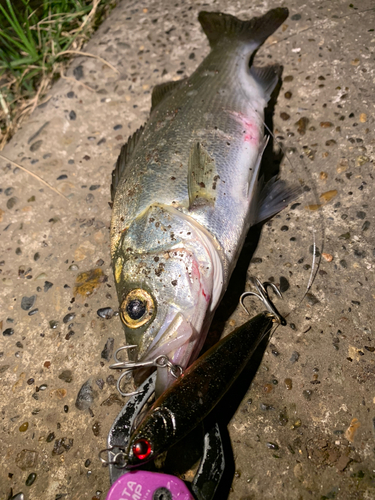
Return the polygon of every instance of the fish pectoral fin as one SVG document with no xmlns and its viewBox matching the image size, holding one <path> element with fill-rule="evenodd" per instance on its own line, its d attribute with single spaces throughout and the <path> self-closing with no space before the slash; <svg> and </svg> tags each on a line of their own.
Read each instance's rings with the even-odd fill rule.
<svg viewBox="0 0 375 500">
<path fill-rule="evenodd" d="M 281 73 L 281 66 L 277 65 L 270 65 L 265 67 L 261 67 L 251 66 L 250 73 L 260 86 L 262 87 L 266 101 L 268 102 L 272 93 L 276 86 L 279 80 Z"/>
<path fill-rule="evenodd" d="M 165 82 L 157 85 L 153 88 L 151 100 L 151 113 L 156 106 L 160 103 L 176 89 L 182 87 L 185 82 L 186 82 L 188 78 L 181 79 L 183 80 Z"/>
<path fill-rule="evenodd" d="M 215 163 L 201 143 L 198 142 L 193 145 L 190 152 L 188 164 L 188 183 L 189 205 L 189 209 L 195 206 L 209 205 L 214 206 L 216 199 L 216 188 L 217 182 L 220 178 L 217 172 Z"/>
<path fill-rule="evenodd" d="M 128 162 L 139 140 L 144 130 L 144 126 L 141 126 L 133 135 L 129 137 L 127 142 L 122 146 L 120 154 L 117 160 L 116 165 L 112 173 L 111 195 L 111 199 L 113 203 L 118 184 L 122 176 Z"/>
</svg>

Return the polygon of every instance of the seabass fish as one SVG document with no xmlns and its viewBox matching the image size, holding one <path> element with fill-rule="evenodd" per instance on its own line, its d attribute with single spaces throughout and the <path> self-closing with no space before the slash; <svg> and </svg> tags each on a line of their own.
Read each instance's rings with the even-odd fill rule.
<svg viewBox="0 0 375 500">
<path fill-rule="evenodd" d="M 255 51 L 288 17 L 288 9 L 276 8 L 258 18 L 242 21 L 231 15 L 213 12 L 200 12 L 199 20 L 211 46 L 210 53 L 191 76 L 180 81 L 160 84 L 153 89 L 151 114 L 146 124 L 135 133 L 123 147 L 113 174 L 112 185 L 113 212 L 111 224 L 111 249 L 114 274 L 120 305 L 120 315 L 124 326 L 127 343 L 137 345 L 132 359 L 149 360 L 160 354 L 167 354 L 173 362 L 185 368 L 196 358 L 203 344 L 215 310 L 224 294 L 248 230 L 251 225 L 276 213 L 286 206 L 289 193 L 282 182 L 274 180 L 263 187 L 259 170 L 262 154 L 267 142 L 263 125 L 264 109 L 279 78 L 278 66 L 256 67 L 249 63 Z M 157 393 L 161 393 L 173 380 L 165 369 L 158 369 Z"/>
</svg>

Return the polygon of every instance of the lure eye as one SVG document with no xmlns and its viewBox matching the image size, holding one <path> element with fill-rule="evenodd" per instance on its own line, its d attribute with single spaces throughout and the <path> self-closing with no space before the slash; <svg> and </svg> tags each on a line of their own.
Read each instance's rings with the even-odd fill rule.
<svg viewBox="0 0 375 500">
<path fill-rule="evenodd" d="M 152 452 L 152 448 L 150 443 L 146 439 L 142 438 L 136 441 L 133 446 L 132 449 L 135 456 L 137 458 L 140 460 L 144 460 L 148 458 Z"/>
<path fill-rule="evenodd" d="M 142 289 L 134 289 L 127 294 L 120 307 L 120 317 L 124 324 L 130 328 L 134 329 L 138 328 L 148 322 L 152 317 L 154 310 L 154 301 L 151 295 L 146 291 Z"/>
</svg>

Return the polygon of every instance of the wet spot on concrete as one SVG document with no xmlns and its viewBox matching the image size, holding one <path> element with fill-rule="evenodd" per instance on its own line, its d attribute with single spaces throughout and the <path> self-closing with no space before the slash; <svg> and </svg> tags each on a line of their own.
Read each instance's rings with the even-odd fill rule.
<svg viewBox="0 0 375 500">
<path fill-rule="evenodd" d="M 345 432 L 345 437 L 349 440 L 347 441 L 353 442 L 358 429 L 361 425 L 357 418 L 353 418 L 350 423 L 349 427 L 347 428 Z"/>
<path fill-rule="evenodd" d="M 30 146 L 30 151 L 33 152 L 37 151 L 39 149 L 43 142 L 43 140 L 39 140 L 37 141 Z"/>
<path fill-rule="evenodd" d="M 107 360 L 105 361 L 110 361 L 111 358 L 113 353 L 114 343 L 114 339 L 109 337 L 101 353 L 101 358 Z"/>
<path fill-rule="evenodd" d="M 114 404 L 116 404 L 121 407 L 123 406 L 123 402 L 121 398 L 118 395 L 118 394 L 113 393 L 105 400 L 101 403 L 101 406 L 111 406 Z"/>
<path fill-rule="evenodd" d="M 96 268 L 86 272 L 82 272 L 77 276 L 73 292 L 74 296 L 79 295 L 83 297 L 91 296 L 103 283 L 107 282 L 108 278 L 104 273 L 101 268 Z"/>
<path fill-rule="evenodd" d="M 321 194 L 319 198 L 322 203 L 327 203 L 337 196 L 338 192 L 337 190 L 331 190 Z"/>
<path fill-rule="evenodd" d="M 59 374 L 58 378 L 61 380 L 62 380 L 67 383 L 71 383 L 73 379 L 73 375 L 71 370 L 65 370 Z"/>
<path fill-rule="evenodd" d="M 77 65 L 73 70 L 73 74 L 76 80 L 81 80 L 84 76 L 83 66 L 81 65 Z"/>
<path fill-rule="evenodd" d="M 307 126 L 309 122 L 309 119 L 306 117 L 301 117 L 295 124 L 297 127 L 297 132 L 301 135 L 305 135 Z"/>
<path fill-rule="evenodd" d="M 309 291 L 306 295 L 306 299 L 308 304 L 311 306 L 313 306 L 319 303 L 320 302 L 318 298 L 313 294 L 310 292 Z"/>
<path fill-rule="evenodd" d="M 7 201 L 6 205 L 8 209 L 10 209 L 14 208 L 14 207 L 17 203 L 18 202 L 18 198 L 16 197 L 12 197 Z"/>
<path fill-rule="evenodd" d="M 92 426 L 92 431 L 95 437 L 98 437 L 100 435 L 101 427 L 100 423 L 97 420 Z"/>
<path fill-rule="evenodd" d="M 323 121 L 325 122 L 320 122 L 320 127 L 324 128 L 328 128 L 333 127 L 333 123 L 332 123 L 328 121 Z"/>
<path fill-rule="evenodd" d="M 113 317 L 114 313 L 113 309 L 110 307 L 104 307 L 106 308 L 101 308 L 97 310 L 97 315 L 101 318 L 106 319 L 110 319 Z"/>
<path fill-rule="evenodd" d="M 73 312 L 66 314 L 63 319 L 63 323 L 66 324 L 71 322 L 75 317 L 75 313 Z"/>
<path fill-rule="evenodd" d="M 267 448 L 271 449 L 272 450 L 279 450 L 279 445 L 277 443 L 271 442 L 267 442 L 266 444 Z"/>
<path fill-rule="evenodd" d="M 103 390 L 105 383 L 103 379 L 96 379 L 95 382 L 101 391 L 102 390 Z"/>
<path fill-rule="evenodd" d="M 68 438 L 66 437 L 62 437 L 62 438 L 55 440 L 54 446 L 52 451 L 52 455 L 60 455 L 64 453 L 64 452 L 68 452 L 72 447 L 74 442 L 73 439 Z"/>
<path fill-rule="evenodd" d="M 50 123 L 49 121 L 45 122 L 28 140 L 28 144 L 32 143 L 40 134 Z"/>
<path fill-rule="evenodd" d="M 285 386 L 287 390 L 291 390 L 293 386 L 292 379 L 290 378 L 286 378 L 284 381 Z"/>
<path fill-rule="evenodd" d="M 48 434 L 46 440 L 47 444 L 48 443 L 52 442 L 55 438 L 55 434 L 56 433 L 52 432 Z"/>
<path fill-rule="evenodd" d="M 21 304 L 21 308 L 26 311 L 30 309 L 35 303 L 37 296 L 35 295 L 33 295 L 29 297 L 26 296 L 22 297 Z"/>
<path fill-rule="evenodd" d="M 38 457 L 38 453 L 36 452 L 37 451 L 24 449 L 21 452 L 17 454 L 15 462 L 16 462 L 17 467 L 24 471 L 35 468 L 37 464 Z"/>
<path fill-rule="evenodd" d="M 267 404 L 263 403 L 260 403 L 259 408 L 260 406 L 260 410 L 265 411 L 271 411 L 275 409 L 272 405 Z"/>
<path fill-rule="evenodd" d="M 93 404 L 94 400 L 97 396 L 97 392 L 93 388 L 91 379 L 88 379 L 82 386 L 77 396 L 75 404 L 76 408 L 80 410 L 88 410 L 91 406 Z"/>
<path fill-rule="evenodd" d="M 293 364 L 298 361 L 298 360 L 300 356 L 300 354 L 296 351 L 294 351 L 291 356 L 290 361 Z"/>
</svg>

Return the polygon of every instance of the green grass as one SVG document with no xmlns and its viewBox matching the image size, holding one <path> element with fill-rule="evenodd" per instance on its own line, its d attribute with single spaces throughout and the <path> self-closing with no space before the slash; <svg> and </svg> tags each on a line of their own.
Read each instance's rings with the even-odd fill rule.
<svg viewBox="0 0 375 500">
<path fill-rule="evenodd" d="M 5 0 L 0 5 L 0 125 L 2 138 L 0 134 L 0 150 L 15 130 L 18 119 L 26 113 L 28 108 L 35 108 L 35 97 L 40 98 L 42 94 L 50 85 L 53 80 L 57 77 L 71 55 L 60 53 L 70 50 L 79 50 L 104 17 L 111 7 L 115 4 L 115 0 L 43 0 L 38 2 L 31 0 Z"/>
</svg>

